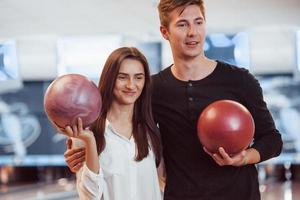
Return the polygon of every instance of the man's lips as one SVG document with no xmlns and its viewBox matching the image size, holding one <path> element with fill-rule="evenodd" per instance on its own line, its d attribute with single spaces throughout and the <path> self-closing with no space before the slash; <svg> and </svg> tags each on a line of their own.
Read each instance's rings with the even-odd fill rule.
<svg viewBox="0 0 300 200">
<path fill-rule="evenodd" d="M 192 46 L 192 45 L 196 45 L 200 42 L 194 41 L 191 41 L 187 42 L 184 44 Z"/>
</svg>

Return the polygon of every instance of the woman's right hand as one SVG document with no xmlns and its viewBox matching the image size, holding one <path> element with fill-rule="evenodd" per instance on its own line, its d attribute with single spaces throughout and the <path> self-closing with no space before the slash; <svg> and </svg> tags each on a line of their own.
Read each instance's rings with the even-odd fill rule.
<svg viewBox="0 0 300 200">
<path fill-rule="evenodd" d="M 86 143 L 91 142 L 89 141 L 94 141 L 95 139 L 93 132 L 88 128 L 90 127 L 83 128 L 83 123 L 81 118 L 79 117 L 77 120 L 77 124 L 75 124 L 71 126 L 66 126 L 65 128 L 65 132 L 67 136 L 77 138 L 85 142 Z"/>
<path fill-rule="evenodd" d="M 73 142 L 71 138 L 68 138 L 66 142 L 67 149 L 64 154 L 65 161 L 70 170 L 74 173 L 78 172 L 81 168 L 82 167 L 85 160 L 85 147 L 74 147 L 72 148 L 73 145 L 72 144 Z"/>
</svg>

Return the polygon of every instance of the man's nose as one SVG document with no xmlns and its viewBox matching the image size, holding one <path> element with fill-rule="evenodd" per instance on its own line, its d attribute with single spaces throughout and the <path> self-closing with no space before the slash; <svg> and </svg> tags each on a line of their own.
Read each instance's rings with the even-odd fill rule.
<svg viewBox="0 0 300 200">
<path fill-rule="evenodd" d="M 188 32 L 188 36 L 194 36 L 196 33 L 196 29 L 195 25 L 191 24 L 189 27 Z"/>
</svg>

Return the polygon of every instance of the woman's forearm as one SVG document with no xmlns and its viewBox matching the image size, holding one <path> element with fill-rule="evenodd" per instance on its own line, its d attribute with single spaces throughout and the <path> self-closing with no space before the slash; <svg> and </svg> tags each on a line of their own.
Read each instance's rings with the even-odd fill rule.
<svg viewBox="0 0 300 200">
<path fill-rule="evenodd" d="M 96 142 L 94 138 L 94 137 L 90 139 L 86 141 L 85 140 L 86 148 L 86 164 L 89 169 L 93 172 L 97 174 L 99 173 L 100 168 L 98 155 L 97 150 Z"/>
</svg>

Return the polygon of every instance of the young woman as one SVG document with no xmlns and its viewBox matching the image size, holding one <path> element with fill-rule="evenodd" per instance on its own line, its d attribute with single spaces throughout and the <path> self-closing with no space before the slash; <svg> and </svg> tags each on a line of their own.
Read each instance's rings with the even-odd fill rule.
<svg viewBox="0 0 300 200">
<path fill-rule="evenodd" d="M 122 47 L 111 53 L 106 62 L 101 75 L 99 83 L 99 88 L 103 101 L 101 113 L 97 120 L 90 129 L 84 129 L 80 117 L 76 126 L 71 127 L 67 126 L 64 131 L 68 136 L 80 139 L 85 143 L 85 162 L 82 168 L 77 174 L 77 185 L 80 199 L 129 200 L 159 200 L 161 197 L 156 167 L 161 159 L 160 136 L 151 113 L 151 107 L 150 74 L 148 64 L 144 55 L 135 48 Z"/>
</svg>

